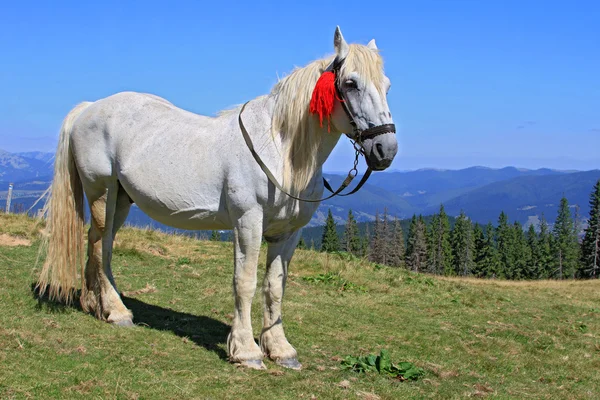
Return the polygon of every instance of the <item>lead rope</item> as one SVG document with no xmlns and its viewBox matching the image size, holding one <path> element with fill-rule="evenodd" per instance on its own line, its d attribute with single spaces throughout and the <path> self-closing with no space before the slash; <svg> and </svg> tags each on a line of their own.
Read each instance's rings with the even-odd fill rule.
<svg viewBox="0 0 600 400">
<path fill-rule="evenodd" d="M 352 141 L 355 151 L 355 159 L 353 167 L 349 172 L 348 175 L 337 190 L 333 191 L 329 183 L 323 178 L 324 187 L 332 193 L 330 196 L 317 200 L 300 198 L 288 193 L 278 181 L 256 152 L 250 137 L 242 121 L 242 114 L 246 106 L 250 102 L 246 102 L 242 107 L 239 114 L 238 119 L 241 131 L 245 141 L 255 160 L 259 165 L 269 180 L 275 187 L 288 196 L 296 200 L 307 202 L 320 202 L 336 196 L 347 196 L 355 193 L 362 187 L 369 177 L 372 171 L 370 167 L 369 167 L 359 183 L 352 191 L 346 194 L 341 194 L 342 191 L 349 186 L 352 181 L 358 174 L 358 162 L 359 154 L 363 154 L 360 148 L 356 141 Z"/>
</svg>

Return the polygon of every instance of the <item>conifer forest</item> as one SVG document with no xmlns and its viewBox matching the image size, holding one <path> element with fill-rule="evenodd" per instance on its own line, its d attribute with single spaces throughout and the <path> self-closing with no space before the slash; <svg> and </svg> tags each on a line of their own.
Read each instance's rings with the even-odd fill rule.
<svg viewBox="0 0 600 400">
<path fill-rule="evenodd" d="M 341 238 L 337 232 L 335 222 L 330 210 L 323 232 L 321 252 L 346 252 L 358 257 L 367 258 L 373 262 L 394 267 L 405 268 L 412 271 L 451 276 L 466 276 L 517 280 L 530 279 L 591 279 L 600 277 L 600 179 L 590 194 L 590 213 L 587 219 L 587 226 L 582 227 L 582 218 L 579 214 L 579 208 L 570 206 L 566 197 L 562 198 L 555 223 L 551 227 L 542 216 L 538 229 L 531 223 L 526 230 L 519 222 L 509 223 L 509 216 L 502 212 L 494 226 L 491 222 L 486 225 L 474 224 L 463 211 L 454 220 L 453 227 L 442 205 L 437 213 L 426 221 L 422 216 L 413 215 L 407 233 L 402 227 L 399 220 L 388 215 L 386 210 L 376 215 L 374 223 L 366 226 L 364 234 L 360 235 L 355 218 L 350 209 Z M 302 240 L 299 247 L 303 247 L 307 244 Z"/>
</svg>

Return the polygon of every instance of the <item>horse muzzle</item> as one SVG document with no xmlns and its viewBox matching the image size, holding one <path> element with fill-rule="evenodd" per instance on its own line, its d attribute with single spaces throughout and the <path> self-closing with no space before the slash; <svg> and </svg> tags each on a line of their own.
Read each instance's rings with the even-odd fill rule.
<svg viewBox="0 0 600 400">
<path fill-rule="evenodd" d="M 391 164 L 398 150 L 398 144 L 396 139 L 395 130 L 379 134 L 363 139 L 362 143 L 368 167 L 376 171 L 386 170 Z"/>
</svg>

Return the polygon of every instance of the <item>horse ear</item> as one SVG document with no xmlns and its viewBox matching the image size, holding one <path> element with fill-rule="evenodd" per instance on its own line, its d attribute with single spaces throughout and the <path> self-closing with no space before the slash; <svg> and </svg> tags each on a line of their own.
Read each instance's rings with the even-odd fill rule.
<svg viewBox="0 0 600 400">
<path fill-rule="evenodd" d="M 337 26 L 334 36 L 334 48 L 336 52 L 337 60 L 341 60 L 345 59 L 348 54 L 349 50 L 349 46 L 344 39 L 339 26 Z"/>
<path fill-rule="evenodd" d="M 376 39 L 372 39 L 367 45 L 368 48 L 372 50 L 378 50 L 375 40 Z"/>
</svg>

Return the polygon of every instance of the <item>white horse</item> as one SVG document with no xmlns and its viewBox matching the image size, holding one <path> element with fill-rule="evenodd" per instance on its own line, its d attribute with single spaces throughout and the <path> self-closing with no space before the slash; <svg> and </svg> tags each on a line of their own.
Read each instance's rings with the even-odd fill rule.
<svg viewBox="0 0 600 400">
<path fill-rule="evenodd" d="M 51 299 L 68 302 L 73 301 L 78 273 L 81 267 L 81 304 L 83 309 L 110 323 L 121 326 L 132 326 L 133 316 L 120 299 L 111 270 L 111 257 L 115 235 L 124 222 L 133 201 L 150 217 L 172 227 L 194 230 L 232 229 L 234 233 L 234 269 L 233 288 L 235 312 L 227 344 L 230 361 L 252 368 L 264 368 L 263 355 L 288 368 L 300 369 L 296 351 L 285 337 L 281 315 L 282 301 L 289 263 L 296 247 L 300 230 L 311 218 L 319 203 L 295 200 L 277 188 L 258 164 L 243 137 L 240 118 L 260 159 L 289 193 L 302 198 L 317 200 L 323 195 L 322 167 L 343 132 L 353 132 L 371 168 L 382 170 L 390 165 L 397 151 L 397 142 L 393 131 L 383 132 L 383 127 L 393 127 L 386 96 L 391 81 L 384 75 L 382 61 L 374 41 L 366 45 L 347 45 L 338 27 L 334 36 L 335 55 L 296 70 L 276 84 L 271 93 L 248 102 L 240 117 L 240 108 L 224 112 L 215 118 L 196 115 L 153 95 L 127 92 L 79 105 L 68 114 L 62 126 L 56 157 L 52 193 L 47 205 L 48 223 L 47 256 L 38 283 L 42 293 L 48 288 Z M 323 73 L 333 69 L 337 75 L 335 103 L 327 126 L 308 110 L 313 89 Z M 257 284 L 257 266 L 262 236 L 268 241 L 267 272 L 263 283 L 264 319 L 259 345 L 255 342 L 251 322 L 251 304 Z M 84 192 L 91 210 L 91 225 L 88 238 L 87 263 L 83 262 Z M 380 130 L 361 141 L 358 136 L 371 129 Z"/>
</svg>

